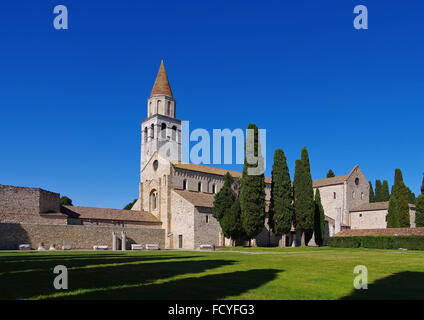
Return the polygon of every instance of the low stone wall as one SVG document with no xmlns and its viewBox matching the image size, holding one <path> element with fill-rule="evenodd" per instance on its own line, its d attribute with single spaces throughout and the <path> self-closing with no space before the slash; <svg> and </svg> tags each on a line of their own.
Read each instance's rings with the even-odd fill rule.
<svg viewBox="0 0 424 320">
<path fill-rule="evenodd" d="M 106 245 L 112 248 L 112 232 L 117 232 L 118 239 L 121 239 L 121 232 L 126 231 L 127 242 L 126 246 L 128 250 L 132 243 L 144 244 L 149 243 L 154 243 L 159 244 L 160 248 L 165 248 L 165 229 L 141 228 L 125 228 L 116 226 L 96 226 L 62 225 L 27 224 L 7 223 L 0 223 L 0 249 L 15 250 L 19 244 L 29 243 L 34 250 L 42 241 L 47 250 L 51 244 L 55 244 L 56 248 L 61 248 L 62 245 L 69 245 L 73 249 L 87 249 L 92 250 L 94 245 Z"/>
</svg>

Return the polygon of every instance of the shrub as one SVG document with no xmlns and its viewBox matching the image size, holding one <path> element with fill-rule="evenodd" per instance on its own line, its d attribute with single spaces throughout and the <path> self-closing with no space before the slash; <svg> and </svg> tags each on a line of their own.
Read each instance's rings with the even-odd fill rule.
<svg viewBox="0 0 424 320">
<path fill-rule="evenodd" d="M 363 236 L 359 237 L 331 237 L 328 242 L 328 246 L 332 247 L 349 248 L 360 248 L 358 247 L 381 249 L 396 249 L 403 248 L 411 250 L 424 250 L 424 236 Z"/>
</svg>

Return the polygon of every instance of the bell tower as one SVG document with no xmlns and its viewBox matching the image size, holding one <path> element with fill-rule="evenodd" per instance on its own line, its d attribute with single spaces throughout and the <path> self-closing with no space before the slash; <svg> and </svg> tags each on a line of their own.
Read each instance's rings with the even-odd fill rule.
<svg viewBox="0 0 424 320">
<path fill-rule="evenodd" d="M 142 136 L 141 147 L 141 172 L 145 166 L 155 152 L 159 152 L 164 157 L 172 161 L 181 161 L 181 121 L 176 118 L 176 100 L 174 99 L 163 60 L 162 59 L 159 69 L 151 94 L 147 101 L 147 118 L 141 124 Z M 141 175 L 141 181 L 143 181 L 142 173 Z"/>
</svg>

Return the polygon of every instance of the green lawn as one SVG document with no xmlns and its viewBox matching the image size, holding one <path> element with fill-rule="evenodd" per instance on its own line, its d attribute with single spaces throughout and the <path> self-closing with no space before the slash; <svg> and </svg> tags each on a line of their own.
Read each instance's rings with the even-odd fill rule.
<svg viewBox="0 0 424 320">
<path fill-rule="evenodd" d="M 154 251 L 142 252 L 0 252 L 0 299 L 420 299 L 424 298 L 424 252 L 356 249 L 316 248 L 240 248 L 236 247 L 214 252 Z M 356 265 L 364 265 L 368 268 L 369 280 L 369 290 L 354 290 L 353 285 L 354 275 L 353 270 Z M 69 289 L 60 291 L 54 289 L 53 281 L 56 276 L 52 269 L 57 265 L 64 265 L 68 268 L 69 282 Z"/>
</svg>

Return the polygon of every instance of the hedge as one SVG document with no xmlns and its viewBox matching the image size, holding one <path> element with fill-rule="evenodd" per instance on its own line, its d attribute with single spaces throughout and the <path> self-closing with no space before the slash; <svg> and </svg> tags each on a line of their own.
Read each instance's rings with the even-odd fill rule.
<svg viewBox="0 0 424 320">
<path fill-rule="evenodd" d="M 357 248 L 361 247 L 365 248 L 388 249 L 397 249 L 402 248 L 412 250 L 424 250 L 424 236 L 359 236 L 357 237 L 331 237 L 328 242 L 328 246 L 332 247 L 349 248 Z"/>
</svg>

